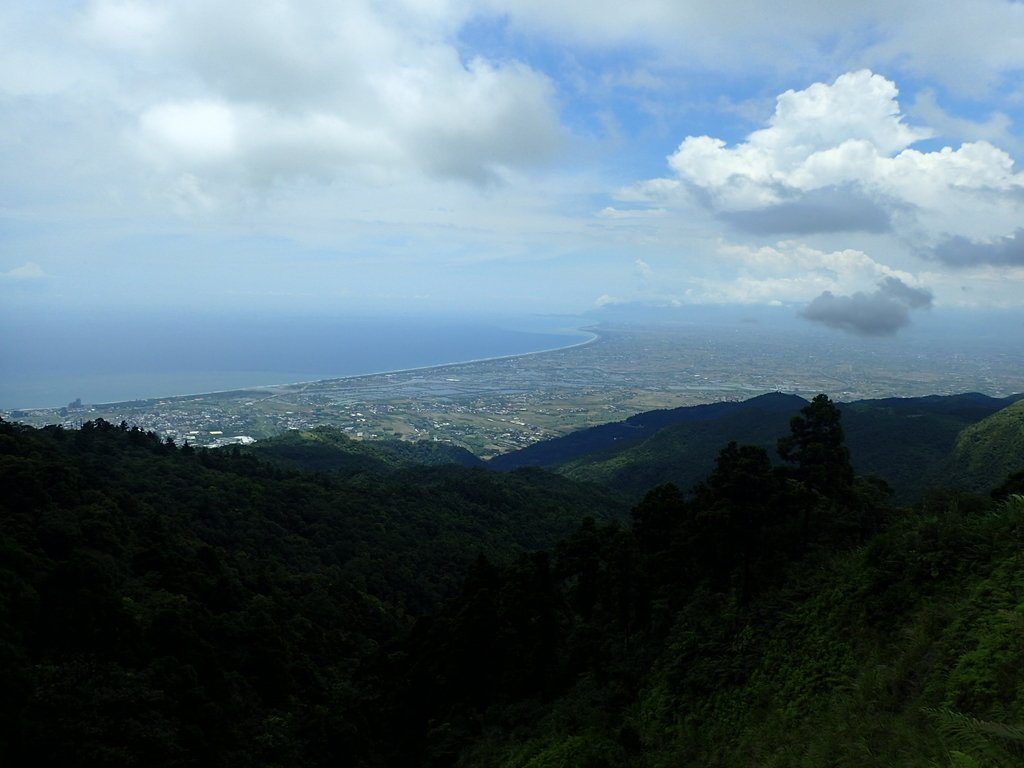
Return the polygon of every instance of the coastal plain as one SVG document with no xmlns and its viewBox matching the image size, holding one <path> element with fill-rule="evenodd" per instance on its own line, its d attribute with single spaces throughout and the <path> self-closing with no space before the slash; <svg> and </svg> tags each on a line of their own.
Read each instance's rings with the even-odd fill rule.
<svg viewBox="0 0 1024 768">
<path fill-rule="evenodd" d="M 980 344 L 951 347 L 947 339 L 917 340 L 912 347 L 893 341 L 837 339 L 829 334 L 776 334 L 751 322 L 711 327 L 684 324 L 616 325 L 594 327 L 591 342 L 544 352 L 403 371 L 210 393 L 102 404 L 73 402 L 59 408 L 2 411 L 2 418 L 37 426 L 57 423 L 71 428 L 93 418 L 134 425 L 182 443 L 206 447 L 249 442 L 291 430 L 331 424 L 357 439 L 432 440 L 455 444 L 485 459 L 585 427 L 621 420 L 639 412 L 725 400 L 741 400 L 773 390 L 808 397 L 823 391 L 838 400 L 980 391 L 997 397 L 1024 391 L 1018 355 L 1002 346 Z"/>
</svg>

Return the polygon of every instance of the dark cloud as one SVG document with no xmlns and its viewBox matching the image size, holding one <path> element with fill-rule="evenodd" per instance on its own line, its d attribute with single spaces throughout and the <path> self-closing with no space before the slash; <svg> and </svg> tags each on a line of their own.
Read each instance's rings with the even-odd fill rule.
<svg viewBox="0 0 1024 768">
<path fill-rule="evenodd" d="M 930 307 L 933 297 L 929 290 L 908 286 L 896 277 L 886 277 L 879 285 L 878 289 L 871 293 L 857 292 L 850 296 L 838 296 L 826 291 L 814 299 L 800 314 L 806 319 L 821 323 L 831 328 L 858 335 L 875 337 L 892 335 L 910 323 L 910 310 Z"/>
<path fill-rule="evenodd" d="M 973 241 L 961 236 L 951 237 L 934 248 L 929 255 L 948 264 L 955 266 L 966 266 L 976 264 L 1011 265 L 1024 265 L 1024 227 L 1007 236 L 990 243 Z"/>
<path fill-rule="evenodd" d="M 804 234 L 857 231 L 875 233 L 891 232 L 891 205 L 884 206 L 855 189 L 848 187 L 833 187 L 809 192 L 796 199 L 762 209 L 725 212 L 718 214 L 720 219 L 745 232 L 762 235 Z"/>
<path fill-rule="evenodd" d="M 930 308 L 934 295 L 927 289 L 909 286 L 896 277 L 888 276 L 879 285 L 879 293 L 883 294 L 903 303 L 910 309 Z"/>
</svg>

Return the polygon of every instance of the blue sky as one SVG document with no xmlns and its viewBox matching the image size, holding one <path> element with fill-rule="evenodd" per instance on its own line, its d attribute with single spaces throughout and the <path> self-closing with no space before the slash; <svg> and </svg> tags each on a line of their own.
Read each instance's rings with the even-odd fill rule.
<svg viewBox="0 0 1024 768">
<path fill-rule="evenodd" d="M 1024 310 L 1024 85 L 1024 4 L 1013 2 L 756 2 L 417 0 L 362 1 L 114 0 L 47 2 L 10 1 L 0 8 L 0 304 L 25 317 L 116 305 L 139 310 L 225 311 L 580 312 L 615 303 L 774 305 L 841 332 L 886 336 L 921 317 L 972 309 Z"/>
</svg>

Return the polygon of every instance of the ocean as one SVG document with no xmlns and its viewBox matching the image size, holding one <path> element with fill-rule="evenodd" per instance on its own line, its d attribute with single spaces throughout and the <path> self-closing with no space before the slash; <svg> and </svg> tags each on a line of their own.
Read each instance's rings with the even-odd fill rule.
<svg viewBox="0 0 1024 768">
<path fill-rule="evenodd" d="M 9 410 L 61 406 L 80 398 L 83 403 L 109 403 L 361 375 L 535 352 L 569 346 L 590 337 L 576 328 L 572 318 L 530 317 L 379 317 L 332 315 L 250 316 L 183 313 L 179 315 L 83 315 L 26 319 L 7 316 L 0 348 L 0 409 Z"/>
</svg>

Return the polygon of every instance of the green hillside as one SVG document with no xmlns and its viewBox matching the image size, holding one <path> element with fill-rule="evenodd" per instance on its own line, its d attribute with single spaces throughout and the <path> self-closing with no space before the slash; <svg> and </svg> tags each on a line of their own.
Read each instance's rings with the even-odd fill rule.
<svg viewBox="0 0 1024 768">
<path fill-rule="evenodd" d="M 956 396 L 870 400 L 841 404 L 846 441 L 856 472 L 882 478 L 893 488 L 898 502 L 909 503 L 919 500 L 928 489 L 959 486 L 987 491 L 1012 469 L 1012 456 L 1021 457 L 1016 468 L 1024 467 L 1024 436 L 1003 428 L 1001 441 L 1007 461 L 990 463 L 953 459 L 959 473 L 950 474 L 950 454 L 958 444 L 962 430 L 998 412 L 1014 399 L 995 399 L 974 393 Z M 805 401 L 791 403 L 761 396 L 706 420 L 684 422 L 663 428 L 641 442 L 590 452 L 552 467 L 555 471 L 578 480 L 603 484 L 636 495 L 655 485 L 671 482 L 687 490 L 710 472 L 719 447 L 731 441 L 760 446 L 775 457 L 775 442 Z M 1016 439 L 1016 454 L 1011 447 Z"/>
<path fill-rule="evenodd" d="M 857 472 L 882 477 L 895 490 L 897 500 L 907 504 L 918 501 L 931 489 L 956 487 L 946 470 L 947 462 L 962 431 L 997 412 L 1011 403 L 1015 398 L 996 399 L 973 393 L 953 396 L 891 399 L 860 401 L 841 405 L 847 442 Z M 988 490 L 1000 477 L 990 482 L 986 479 L 975 484 L 976 490 Z"/>
<path fill-rule="evenodd" d="M 773 471 L 764 450 L 727 445 L 690 501 L 670 485 L 653 490 L 634 510 L 631 532 L 587 524 L 546 558 L 523 560 L 502 574 L 475 574 L 439 616 L 425 621 L 407 648 L 414 664 L 414 709 L 400 722 L 422 764 L 478 766 L 805 766 L 1017 766 L 1024 760 L 1024 498 L 995 505 L 980 497 L 952 497 L 921 510 L 899 512 L 887 506 L 877 486 L 851 477 L 837 421 L 824 403 L 814 413 L 806 409 L 785 443 L 791 467 Z M 480 657 L 465 653 L 470 646 L 486 649 Z M 523 589 L 533 595 L 524 611 Z"/>
<path fill-rule="evenodd" d="M 460 765 L 528 767 L 574 765 L 672 767 L 684 765 L 785 768 L 986 766 L 1008 768 L 1024 764 L 1024 558 L 1024 502 L 1018 500 L 993 509 L 917 515 L 896 520 L 866 546 L 828 557 L 810 555 L 786 568 L 786 584 L 745 604 L 729 591 L 703 586 L 673 600 L 665 590 L 651 605 L 658 612 L 632 627 L 600 617 L 601 632 L 579 615 L 558 651 L 559 673 L 572 675 L 568 687 L 488 708 L 480 726 L 454 721 L 447 732 L 467 734 Z"/>
<path fill-rule="evenodd" d="M 1024 469 L 1024 401 L 1019 401 L 979 422 L 964 429 L 957 438 L 952 453 L 942 468 L 942 473 L 954 483 L 965 488 L 982 491 L 993 487 L 1009 474 Z"/>
<path fill-rule="evenodd" d="M 292 430 L 278 436 L 263 440 L 245 448 L 244 452 L 281 465 L 308 471 L 329 471 L 351 473 L 364 471 L 377 472 L 417 465 L 440 465 L 483 466 L 483 462 L 464 448 L 436 442 L 409 442 L 394 440 L 355 441 L 347 436 L 344 431 L 330 426 L 322 426 L 309 430 Z"/>
<path fill-rule="evenodd" d="M 787 430 L 790 418 L 798 412 L 799 406 L 793 405 L 792 410 L 780 411 L 755 408 L 728 414 L 713 420 L 682 424 L 662 429 L 649 438 L 636 445 L 589 454 L 555 467 L 557 472 L 573 479 L 585 482 L 601 483 L 636 496 L 657 485 L 671 483 L 688 490 L 711 472 L 719 448 L 731 441 L 759 446 L 773 450 L 778 437 Z"/>
<path fill-rule="evenodd" d="M 27 428 L 0 421 L 0 739 L 0 765 L 335 765 L 333 754 L 373 753 L 377 726 L 370 728 L 367 714 L 383 692 L 371 681 L 379 650 L 408 630 L 412 617 L 430 611 L 459 588 L 465 569 L 481 554 L 503 563 L 520 553 L 552 545 L 585 518 L 622 519 L 629 509 L 617 496 L 548 474 L 521 472 L 504 475 L 473 468 L 423 466 L 343 477 L 288 471 L 235 450 L 196 450 L 162 441 L 153 434 L 96 420 L 77 430 Z"/>
<path fill-rule="evenodd" d="M 536 469 L 502 472 L 388 459 L 330 433 L 288 436 L 278 447 L 322 446 L 381 462 L 298 472 L 236 449 L 196 450 L 97 420 L 77 430 L 0 425 L 0 764 L 83 766 L 402 766 L 656 768 L 693 765 L 727 768 L 850 766 L 1016 766 L 1024 764 L 1024 499 L 932 493 L 920 508 L 896 507 L 883 485 L 855 474 L 844 431 L 848 417 L 823 395 L 804 406 L 765 447 L 727 443 L 689 495 L 670 484 L 648 490 L 630 510 L 610 491 Z"/>
</svg>

